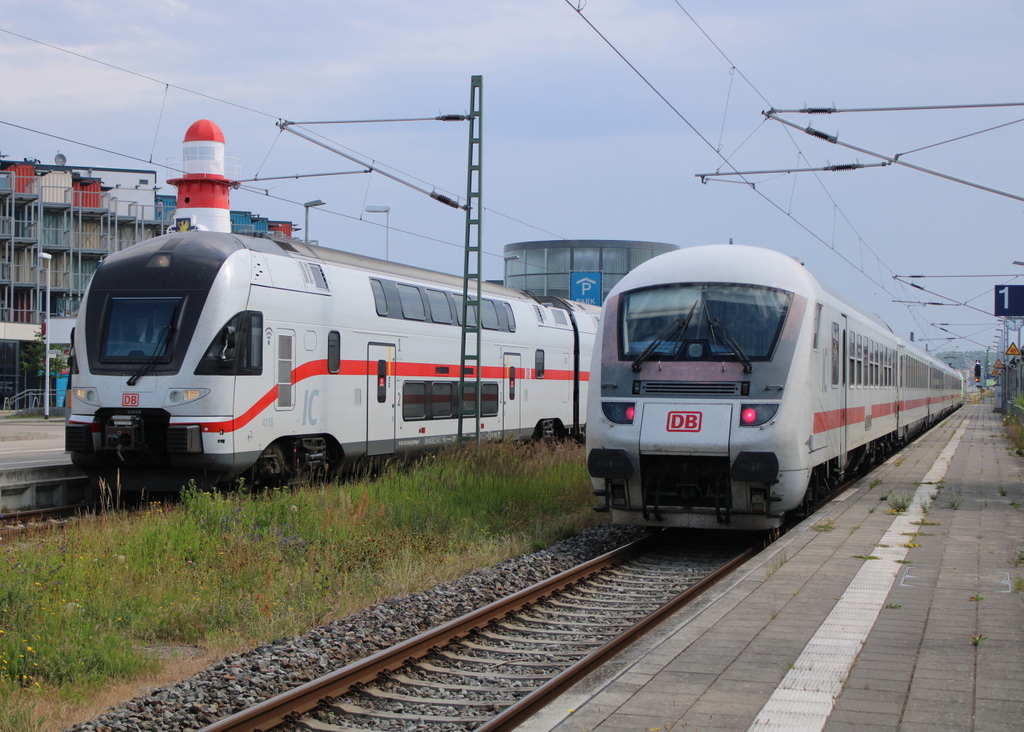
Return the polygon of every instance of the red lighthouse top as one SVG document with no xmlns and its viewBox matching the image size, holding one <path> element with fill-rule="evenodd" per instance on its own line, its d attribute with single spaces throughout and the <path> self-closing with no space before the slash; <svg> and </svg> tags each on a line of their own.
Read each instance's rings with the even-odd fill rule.
<svg viewBox="0 0 1024 732">
<path fill-rule="evenodd" d="M 225 139 L 221 130 L 213 121 L 206 119 L 202 119 L 193 123 L 186 132 L 183 141 L 185 143 L 197 141 L 208 141 L 224 143 Z"/>
</svg>

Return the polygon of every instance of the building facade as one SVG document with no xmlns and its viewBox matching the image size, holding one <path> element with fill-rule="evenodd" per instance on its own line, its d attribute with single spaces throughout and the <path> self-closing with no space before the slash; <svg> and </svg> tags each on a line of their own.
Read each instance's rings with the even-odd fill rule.
<svg viewBox="0 0 1024 732">
<path fill-rule="evenodd" d="M 676 245 L 653 242 L 618 240 L 551 240 L 514 243 L 504 246 L 505 272 L 505 284 L 541 296 L 551 296 L 572 300 L 572 273 L 601 273 L 601 302 L 622 276 L 650 258 L 680 248 Z"/>
<path fill-rule="evenodd" d="M 40 164 L 36 159 L 17 162 L 0 160 L 0 404 L 27 389 L 42 388 L 39 374 L 21 374 L 19 350 L 22 343 L 33 341 L 45 319 L 47 279 L 50 287 L 51 344 L 68 343 L 69 321 L 74 318 L 93 272 L 105 256 L 164 233 L 175 220 L 176 195 L 161 195 L 156 171 Z M 250 234 L 275 232 L 291 236 L 291 222 L 274 221 L 246 212 L 231 212 L 232 231 Z M 39 255 L 49 254 L 49 273 Z"/>
</svg>

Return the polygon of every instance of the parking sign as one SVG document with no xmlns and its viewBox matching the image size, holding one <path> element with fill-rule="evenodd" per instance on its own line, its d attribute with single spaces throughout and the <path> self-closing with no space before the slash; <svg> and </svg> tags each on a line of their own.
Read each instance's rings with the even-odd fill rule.
<svg viewBox="0 0 1024 732">
<path fill-rule="evenodd" d="M 599 306 L 602 304 L 602 272 L 572 272 L 570 283 L 570 299 L 576 301 Z"/>
</svg>

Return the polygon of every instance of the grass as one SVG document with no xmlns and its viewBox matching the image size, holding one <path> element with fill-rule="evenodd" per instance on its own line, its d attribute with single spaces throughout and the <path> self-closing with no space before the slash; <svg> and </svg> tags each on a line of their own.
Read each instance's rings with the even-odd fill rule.
<svg viewBox="0 0 1024 732">
<path fill-rule="evenodd" d="M 48 710 L 84 705 L 101 687 L 154 674 L 162 662 L 145 653 L 145 646 L 164 644 L 238 650 L 297 634 L 390 596 L 412 592 L 554 542 L 598 522 L 592 510 L 591 486 L 579 445 L 504 443 L 453 448 L 401 470 L 388 465 L 372 480 L 250 495 L 186 491 L 179 506 L 167 508 L 154 503 L 137 515 L 110 513 L 16 543 L 4 541 L 0 580 L 0 732 L 45 729 Z"/>
</svg>

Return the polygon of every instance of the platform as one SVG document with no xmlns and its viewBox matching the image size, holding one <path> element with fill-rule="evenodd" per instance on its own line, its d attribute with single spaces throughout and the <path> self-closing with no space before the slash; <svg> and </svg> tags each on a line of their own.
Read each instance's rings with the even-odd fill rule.
<svg viewBox="0 0 1024 732">
<path fill-rule="evenodd" d="M 1024 730 L 1024 458 L 1013 453 L 1003 431 L 1002 416 L 989 405 L 968 405 L 931 430 L 749 562 L 733 577 L 672 618 L 519 728 L 519 732 L 631 732 L 687 730 L 917 730 Z M 903 514 L 891 513 L 887 496 L 914 495 L 912 507 Z"/>
</svg>

